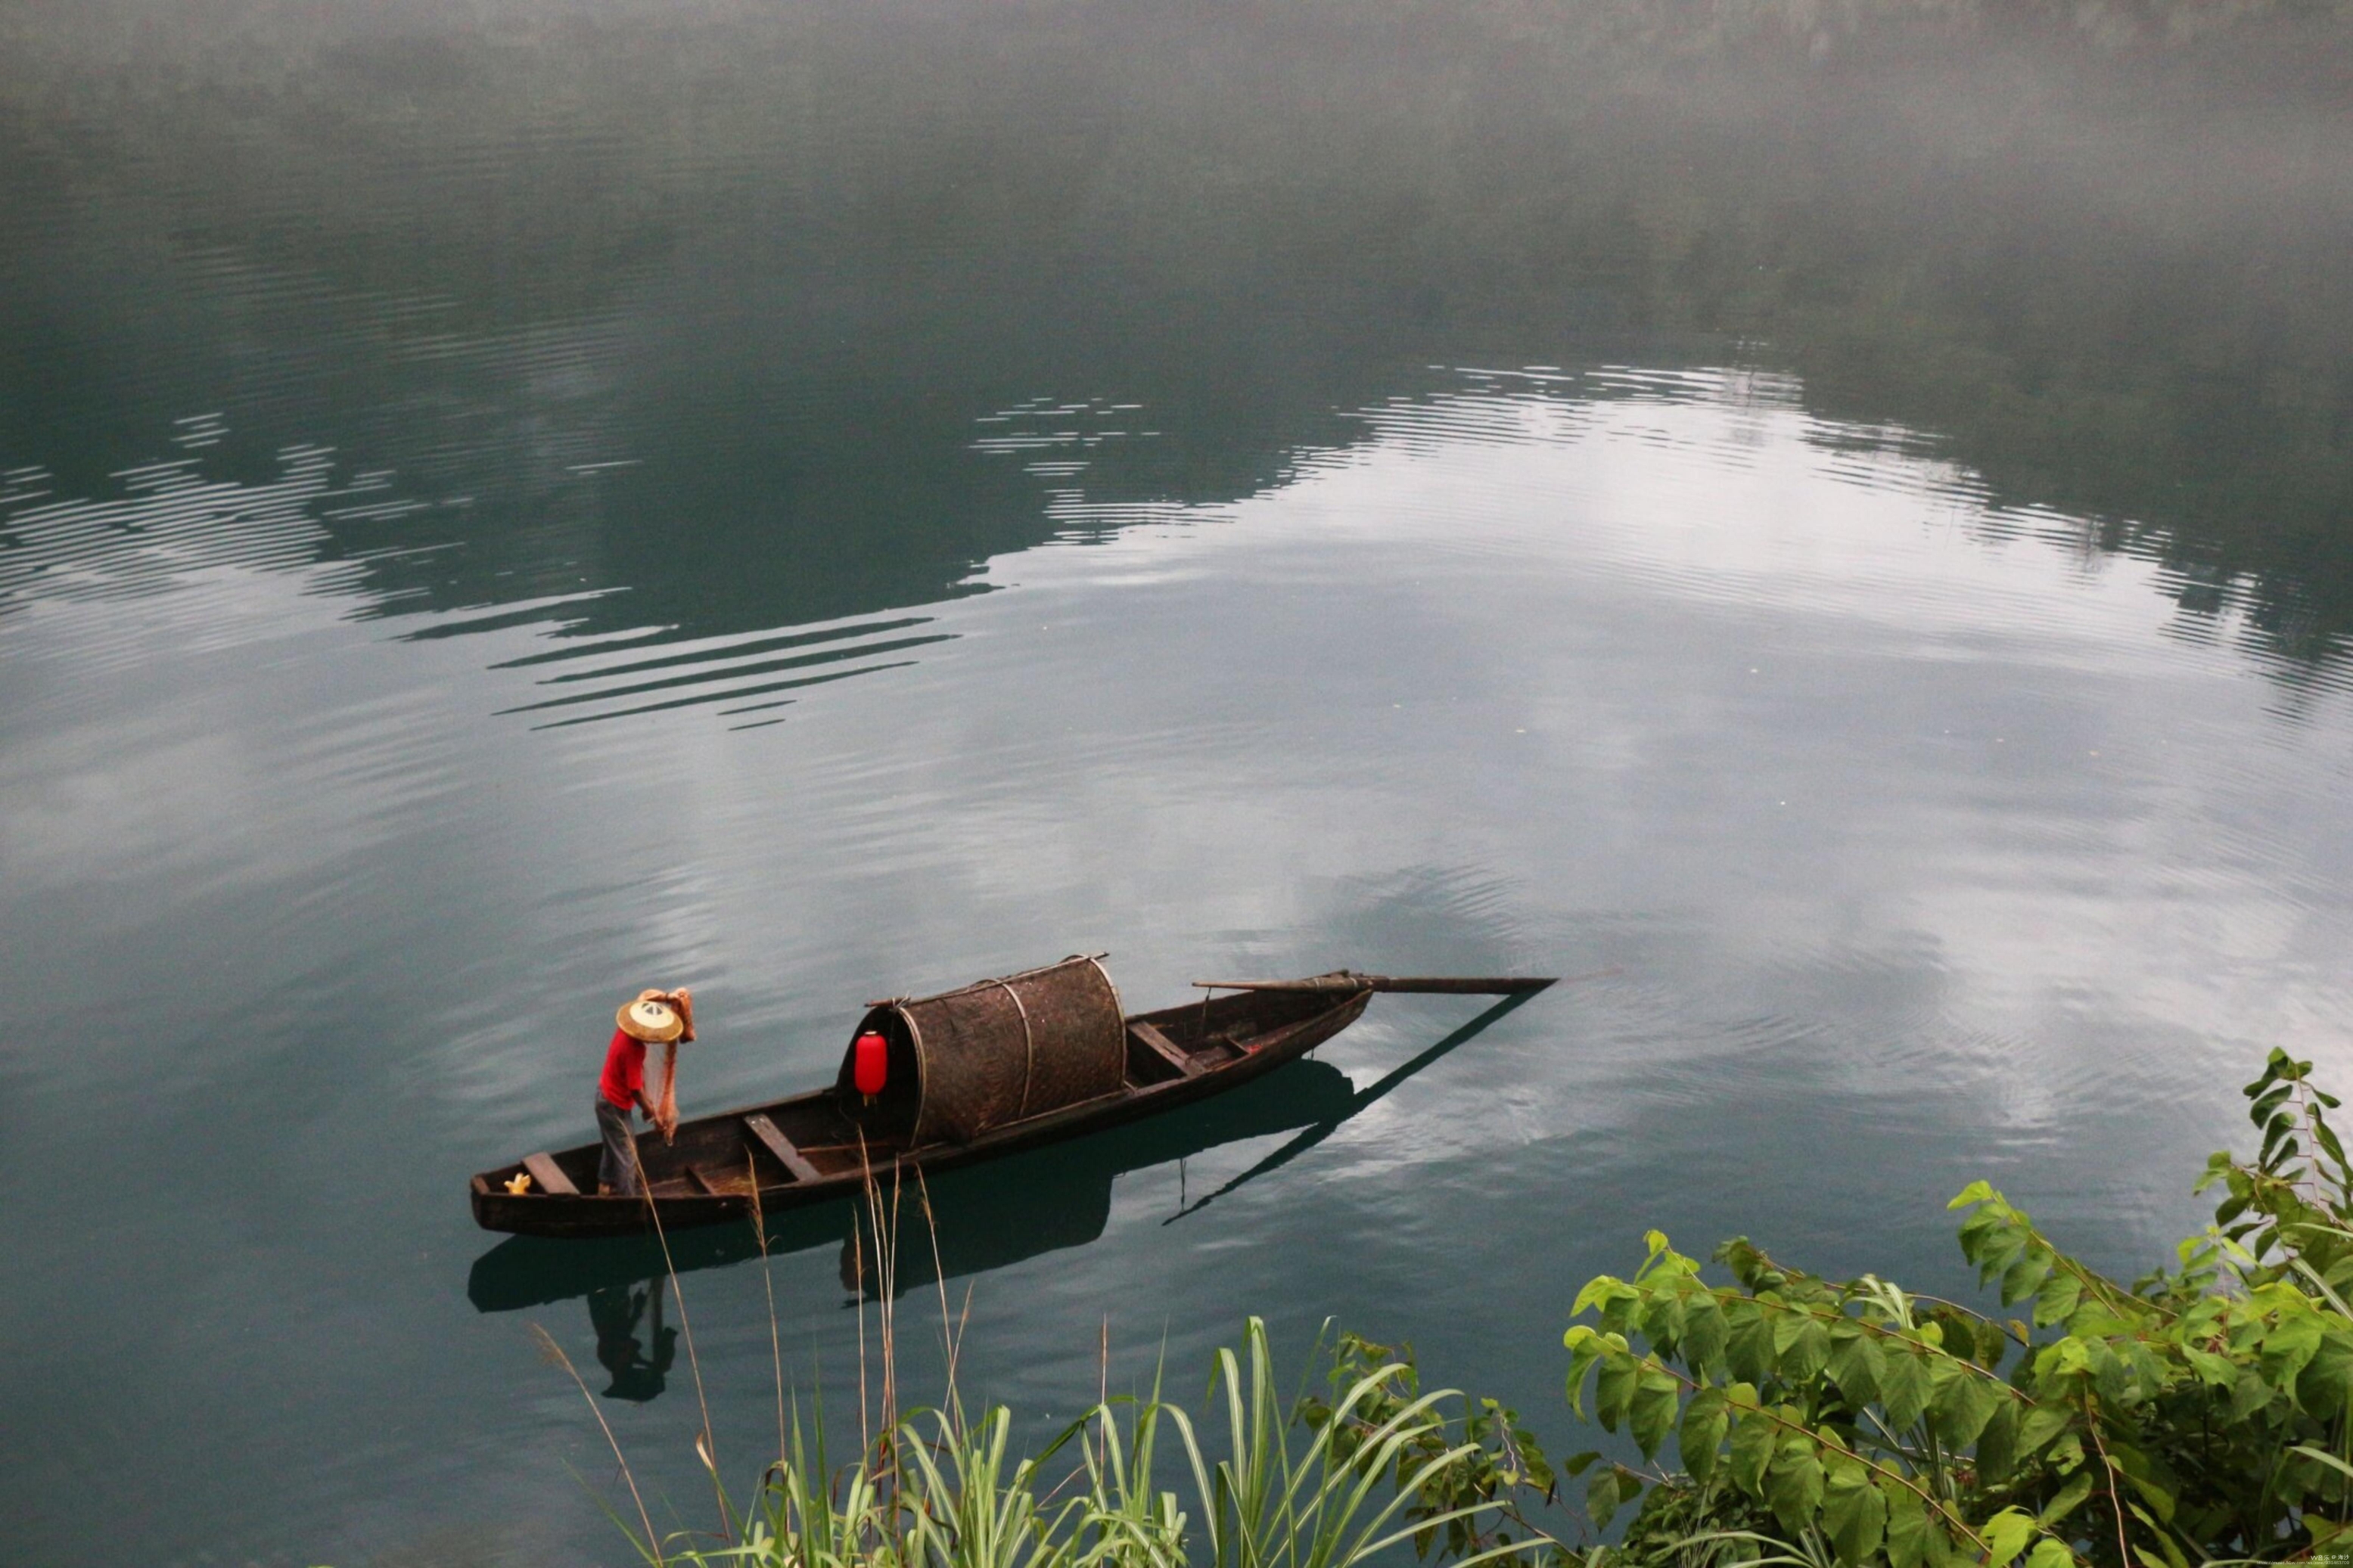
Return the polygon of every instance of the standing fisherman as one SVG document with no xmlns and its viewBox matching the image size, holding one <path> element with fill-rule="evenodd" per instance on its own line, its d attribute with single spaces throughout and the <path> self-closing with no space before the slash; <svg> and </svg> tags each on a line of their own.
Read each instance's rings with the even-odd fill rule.
<svg viewBox="0 0 2353 1568">
<path fill-rule="evenodd" d="M 598 1194 L 635 1195 L 641 1190 L 632 1116 L 640 1108 L 667 1141 L 676 1129 L 675 1075 L 677 1043 L 694 1039 L 691 992 L 681 988 L 670 992 L 648 989 L 618 1009 L 600 1081 L 595 1110 L 603 1143 L 597 1186 Z M 659 1095 L 649 1099 L 646 1090 L 644 1067 L 648 1043 L 660 1043 L 665 1048 Z"/>
</svg>

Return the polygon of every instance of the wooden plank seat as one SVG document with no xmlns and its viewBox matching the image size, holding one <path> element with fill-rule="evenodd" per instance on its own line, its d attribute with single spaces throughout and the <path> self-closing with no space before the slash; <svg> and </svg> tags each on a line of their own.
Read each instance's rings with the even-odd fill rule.
<svg viewBox="0 0 2353 1568">
<path fill-rule="evenodd" d="M 1127 1026 L 1129 1034 L 1187 1077 L 1198 1076 L 1206 1069 L 1204 1065 L 1178 1047 L 1156 1026 L 1147 1021 L 1133 1020 Z"/>
<path fill-rule="evenodd" d="M 820 1173 L 781 1131 L 766 1114 L 754 1112 L 743 1118 L 745 1127 L 790 1174 L 796 1182 L 807 1183 L 820 1179 Z"/>
<path fill-rule="evenodd" d="M 715 1173 L 700 1164 L 688 1164 L 686 1170 L 691 1181 L 705 1194 L 716 1196 L 744 1196 L 753 1190 L 754 1184 L 751 1172 L 743 1170 L 723 1170 Z"/>
<path fill-rule="evenodd" d="M 526 1155 L 522 1163 L 537 1188 L 543 1193 L 555 1195 L 571 1196 L 579 1195 L 577 1187 L 557 1164 L 550 1153 L 540 1152 Z"/>
</svg>

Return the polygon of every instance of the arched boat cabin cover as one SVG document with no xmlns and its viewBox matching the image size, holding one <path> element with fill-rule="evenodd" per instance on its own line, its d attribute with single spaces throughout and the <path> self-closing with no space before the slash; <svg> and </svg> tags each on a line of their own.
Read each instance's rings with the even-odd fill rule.
<svg viewBox="0 0 2353 1568">
<path fill-rule="evenodd" d="M 1126 1050 L 1124 1016 L 1116 989 L 1097 959 L 1077 955 L 1052 965 L 919 999 L 899 999 L 872 1005 L 855 1033 L 880 1032 L 887 1042 L 888 1074 L 880 1095 L 859 1096 L 854 1083 L 855 1045 L 846 1053 L 837 1083 L 841 1103 L 872 1129 L 903 1136 L 911 1146 L 967 1142 L 1008 1122 L 1121 1092 Z"/>
</svg>

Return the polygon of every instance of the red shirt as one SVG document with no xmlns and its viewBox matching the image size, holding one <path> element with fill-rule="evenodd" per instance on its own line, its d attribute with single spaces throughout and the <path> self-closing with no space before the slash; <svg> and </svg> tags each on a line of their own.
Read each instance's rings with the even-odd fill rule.
<svg viewBox="0 0 2353 1568">
<path fill-rule="evenodd" d="M 633 1107 L 644 1086 L 645 1044 L 617 1028 L 609 1046 L 599 1086 L 601 1094 L 608 1102 L 626 1110 Z"/>
</svg>

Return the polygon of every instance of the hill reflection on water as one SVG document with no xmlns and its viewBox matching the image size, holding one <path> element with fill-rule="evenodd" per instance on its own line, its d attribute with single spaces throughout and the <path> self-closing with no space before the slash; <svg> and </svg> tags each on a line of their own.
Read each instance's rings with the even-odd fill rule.
<svg viewBox="0 0 2353 1568">
<path fill-rule="evenodd" d="M 751 657 L 734 639 L 895 614 L 965 592 L 976 563 L 1063 531 L 1258 492 L 1308 450 L 1346 444 L 1350 412 L 1446 387 L 1428 366 L 1710 363 L 1780 376 L 1824 419 L 1931 442 L 2002 508 L 2043 507 L 2087 519 L 2084 548 L 2156 555 L 2189 613 L 2244 607 L 2254 636 L 2290 663 L 2326 660 L 2353 616 L 2353 193 L 2344 30 L 2322 18 L 2265 15 L 2203 34 L 2164 7 L 2094 7 L 2083 26 L 1956 11 L 1932 25 L 1896 7 L 1793 37 L 1789 11 L 1624 4 L 1582 21 L 1522 7 L 1308 6 L 1261 15 L 1122 5 L 1023 10 L 707 6 L 676 27 L 650 10 L 525 7 L 461 27 L 423 6 L 296 24 L 278 6 L 230 6 L 201 27 L 125 6 L 23 24 L 0 78 L 0 309 L 26 328 L 0 350 L 0 458 L 14 493 L 106 500 L 198 435 L 208 478 L 268 485 L 332 453 L 342 488 L 309 507 L 315 558 L 343 563 L 376 615 L 468 612 L 432 634 L 538 618 L 573 637 Z M 37 590 L 38 521 L 0 492 L 0 600 Z"/>
</svg>

